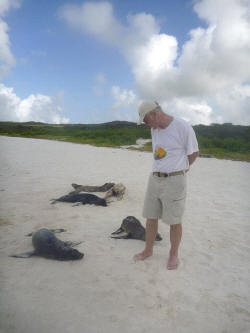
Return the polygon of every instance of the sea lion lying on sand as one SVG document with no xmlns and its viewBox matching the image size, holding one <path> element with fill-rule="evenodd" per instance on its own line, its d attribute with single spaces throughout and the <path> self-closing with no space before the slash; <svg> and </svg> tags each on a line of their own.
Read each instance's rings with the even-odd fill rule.
<svg viewBox="0 0 250 333">
<path fill-rule="evenodd" d="M 75 194 L 69 194 L 61 197 L 57 199 L 50 199 L 54 201 L 51 202 L 51 204 L 55 204 L 57 202 L 65 202 L 76 203 L 81 204 L 79 203 L 86 204 L 92 204 L 102 206 L 107 206 L 107 204 L 106 200 L 97 196 L 93 194 L 83 193 L 77 193 Z"/>
<path fill-rule="evenodd" d="M 128 216 L 123 220 L 120 228 L 111 234 L 116 236 L 111 236 L 111 238 L 123 239 L 127 239 L 131 238 L 132 239 L 136 239 L 145 241 L 145 229 L 138 219 L 137 219 L 133 216 Z M 162 240 L 162 238 L 158 232 L 156 236 L 156 241 L 158 241 Z M 122 234 L 124 235 L 119 235 Z"/>
<path fill-rule="evenodd" d="M 72 187 L 76 188 L 75 189 L 75 191 L 68 193 L 71 194 L 76 194 L 80 192 L 107 192 L 104 197 L 105 199 L 109 199 L 108 202 L 112 201 L 112 200 L 108 198 L 115 197 L 116 197 L 117 200 L 121 200 L 123 198 L 126 188 L 122 183 L 114 184 L 116 183 L 105 183 L 104 185 L 100 186 L 86 186 L 84 185 L 72 184 Z"/>
<path fill-rule="evenodd" d="M 34 247 L 34 250 L 29 252 L 14 255 L 10 255 L 10 257 L 23 258 L 28 258 L 32 256 L 39 256 L 52 259 L 61 260 L 75 260 L 84 258 L 82 257 L 85 255 L 72 247 L 81 243 L 82 242 L 64 242 L 58 239 L 53 232 L 48 229 L 44 228 L 32 233 L 32 243 Z"/>
</svg>

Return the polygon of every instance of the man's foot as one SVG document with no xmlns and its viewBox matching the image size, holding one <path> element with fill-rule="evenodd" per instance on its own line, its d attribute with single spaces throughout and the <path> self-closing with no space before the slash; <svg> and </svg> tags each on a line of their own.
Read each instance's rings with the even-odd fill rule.
<svg viewBox="0 0 250 333">
<path fill-rule="evenodd" d="M 142 252 L 137 254 L 133 257 L 134 261 L 144 260 L 149 257 L 152 256 L 153 252 L 154 251 L 144 251 Z"/>
<path fill-rule="evenodd" d="M 172 270 L 177 269 L 179 265 L 179 261 L 178 257 L 174 256 L 170 257 L 169 257 L 167 265 L 167 269 L 170 270 Z"/>
</svg>

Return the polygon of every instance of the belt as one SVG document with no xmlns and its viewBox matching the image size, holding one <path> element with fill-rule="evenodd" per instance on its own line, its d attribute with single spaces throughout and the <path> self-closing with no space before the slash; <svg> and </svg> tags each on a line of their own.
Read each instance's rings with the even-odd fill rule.
<svg viewBox="0 0 250 333">
<path fill-rule="evenodd" d="M 179 175 L 183 175 L 188 171 L 186 170 L 181 170 L 183 171 L 178 171 L 169 173 L 155 172 L 153 172 L 153 175 L 160 177 L 166 177 Z"/>
</svg>

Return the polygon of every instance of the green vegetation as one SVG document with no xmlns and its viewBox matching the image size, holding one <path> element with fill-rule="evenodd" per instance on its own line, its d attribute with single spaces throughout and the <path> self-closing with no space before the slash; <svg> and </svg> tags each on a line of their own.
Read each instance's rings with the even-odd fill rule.
<svg viewBox="0 0 250 333">
<path fill-rule="evenodd" d="M 11 122 L 0 122 L 0 135 L 20 137 L 35 138 L 57 140 L 98 146 L 115 147 L 119 147 L 123 145 L 135 145 L 138 138 L 150 139 L 150 129 L 142 125 L 138 126 L 134 123 L 122 121 L 114 121 L 114 122 L 99 124 L 62 124 L 58 125 L 32 122 L 21 123 Z M 193 126 L 199 143 L 200 154 L 207 154 L 219 158 L 223 158 L 247 161 L 250 161 L 250 126 L 231 125 L 231 123 L 221 124 L 212 124 L 208 126 L 202 125 Z M 139 150 L 148 151 L 152 151 L 152 145 L 149 143 Z"/>
<path fill-rule="evenodd" d="M 250 126 L 233 125 L 230 123 L 226 123 L 221 125 L 217 124 L 212 124 L 209 126 L 202 125 L 198 125 L 194 126 L 197 137 L 199 143 L 200 153 L 205 154 L 211 155 L 218 158 L 230 159 L 235 160 L 250 161 Z"/>
<path fill-rule="evenodd" d="M 27 123 L 0 122 L 0 135 L 14 136 L 18 136 L 32 138 L 49 139 L 86 144 L 90 144 L 98 146 L 118 147 L 122 145 L 131 145 L 135 144 L 138 138 L 150 138 L 150 130 L 143 126 L 136 126 L 136 124 L 127 122 L 113 122 L 102 124 L 91 124 L 87 125 L 81 124 L 77 124 L 55 125 L 29 122 Z"/>
</svg>

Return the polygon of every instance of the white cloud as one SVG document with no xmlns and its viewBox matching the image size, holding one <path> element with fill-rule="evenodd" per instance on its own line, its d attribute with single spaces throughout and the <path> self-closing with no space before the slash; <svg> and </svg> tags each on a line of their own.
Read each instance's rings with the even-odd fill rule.
<svg viewBox="0 0 250 333">
<path fill-rule="evenodd" d="M 157 100 L 163 105 L 173 108 L 172 112 L 182 116 L 194 123 L 207 123 L 216 121 L 246 124 L 249 120 L 247 109 L 249 99 L 247 82 L 250 82 L 250 2 L 246 0 L 197 0 L 194 4 L 194 10 L 201 20 L 206 20 L 207 28 L 198 27 L 189 32 L 190 39 L 178 51 L 178 43 L 175 37 L 161 32 L 160 25 L 152 15 L 144 13 L 127 16 L 127 24 L 123 24 L 115 17 L 112 5 L 108 2 L 85 2 L 81 5 L 68 5 L 63 7 L 60 12 L 61 17 L 71 26 L 86 34 L 90 34 L 102 42 L 117 47 L 128 62 L 135 77 L 135 92 L 137 99 L 150 98 Z M 232 103 L 227 102 L 227 97 Z M 125 95 L 121 93 L 113 95 Z"/>
<path fill-rule="evenodd" d="M 135 117 L 134 110 L 138 108 L 139 103 L 141 102 L 137 97 L 135 93 L 131 90 L 122 89 L 118 86 L 113 86 L 111 89 L 111 96 L 113 97 L 114 103 L 112 106 L 113 113 L 113 117 L 118 120 L 122 120 L 133 121 L 135 120 Z"/>
<path fill-rule="evenodd" d="M 20 6 L 20 1 L 18 0 L 1 0 L 0 3 L 0 16 L 4 16 L 12 7 L 15 8 L 19 8 Z"/>
<path fill-rule="evenodd" d="M 0 121 L 13 121 L 22 122 L 31 121 L 60 124 L 61 123 L 69 123 L 69 119 L 62 116 L 62 109 L 60 105 L 60 101 L 58 101 L 58 97 L 52 97 L 40 94 L 34 95 L 33 94 L 24 99 L 21 99 L 14 93 L 13 88 L 6 87 L 6 86 L 0 83 Z"/>
<path fill-rule="evenodd" d="M 8 74 L 10 69 L 14 66 L 16 62 L 10 48 L 10 42 L 8 33 L 9 29 L 7 23 L 2 19 L 11 8 L 17 8 L 21 5 L 20 4 L 18 0 L 0 0 L 0 79 L 4 77 Z"/>
<path fill-rule="evenodd" d="M 225 118 L 226 119 L 233 123 L 242 124 L 250 124 L 250 85 L 246 85 L 242 84 L 243 85 L 236 85 L 232 87 L 232 89 L 223 92 L 219 92 L 215 94 L 216 106 L 221 110 L 219 115 L 220 117 L 219 122 L 223 122 Z"/>
<path fill-rule="evenodd" d="M 11 52 L 10 47 L 10 43 L 8 33 L 8 26 L 0 17 L 0 79 L 6 76 L 11 68 L 15 65 L 16 62 L 14 57 Z"/>
<path fill-rule="evenodd" d="M 178 116 L 191 123 L 192 124 L 204 124 L 208 125 L 214 121 L 212 108 L 209 106 L 205 100 L 196 99 L 192 97 L 189 97 L 185 98 L 177 98 L 173 99 L 170 103 L 163 103 L 163 109 L 165 106 L 165 109 L 170 110 L 169 114 L 178 114 Z"/>
<path fill-rule="evenodd" d="M 135 94 L 132 90 L 125 90 L 127 89 L 122 90 L 121 88 L 117 86 L 113 86 L 111 89 L 111 93 L 115 101 L 115 104 L 112 106 L 115 108 L 122 106 L 132 106 L 134 105 L 139 103 Z"/>
<path fill-rule="evenodd" d="M 123 32 L 123 26 L 118 22 L 114 16 L 112 5 L 108 2 L 98 2 L 100 3 L 92 2 L 86 2 L 81 5 L 77 5 L 69 4 L 62 7 L 59 11 L 59 16 L 67 21 L 69 25 L 85 33 L 88 33 L 96 37 L 106 43 L 115 44 L 119 44 L 119 39 Z"/>
<path fill-rule="evenodd" d="M 15 121 L 20 122 L 33 121 L 49 123 L 68 123 L 69 119 L 62 116 L 62 110 L 59 95 L 54 97 L 46 96 L 41 94 L 31 95 L 24 99 L 19 98 L 15 93 L 13 88 L 7 87 L 4 84 L 0 83 L 0 121 Z M 11 68 L 17 63 L 11 51 L 9 35 L 8 34 L 9 28 L 7 24 L 3 19 L 4 17 L 10 9 L 20 7 L 20 1 L 16 0 L 0 0 L 0 79 L 8 75 Z M 40 56 L 44 56 L 47 54 L 42 51 L 32 51 L 32 55 Z"/>
</svg>

